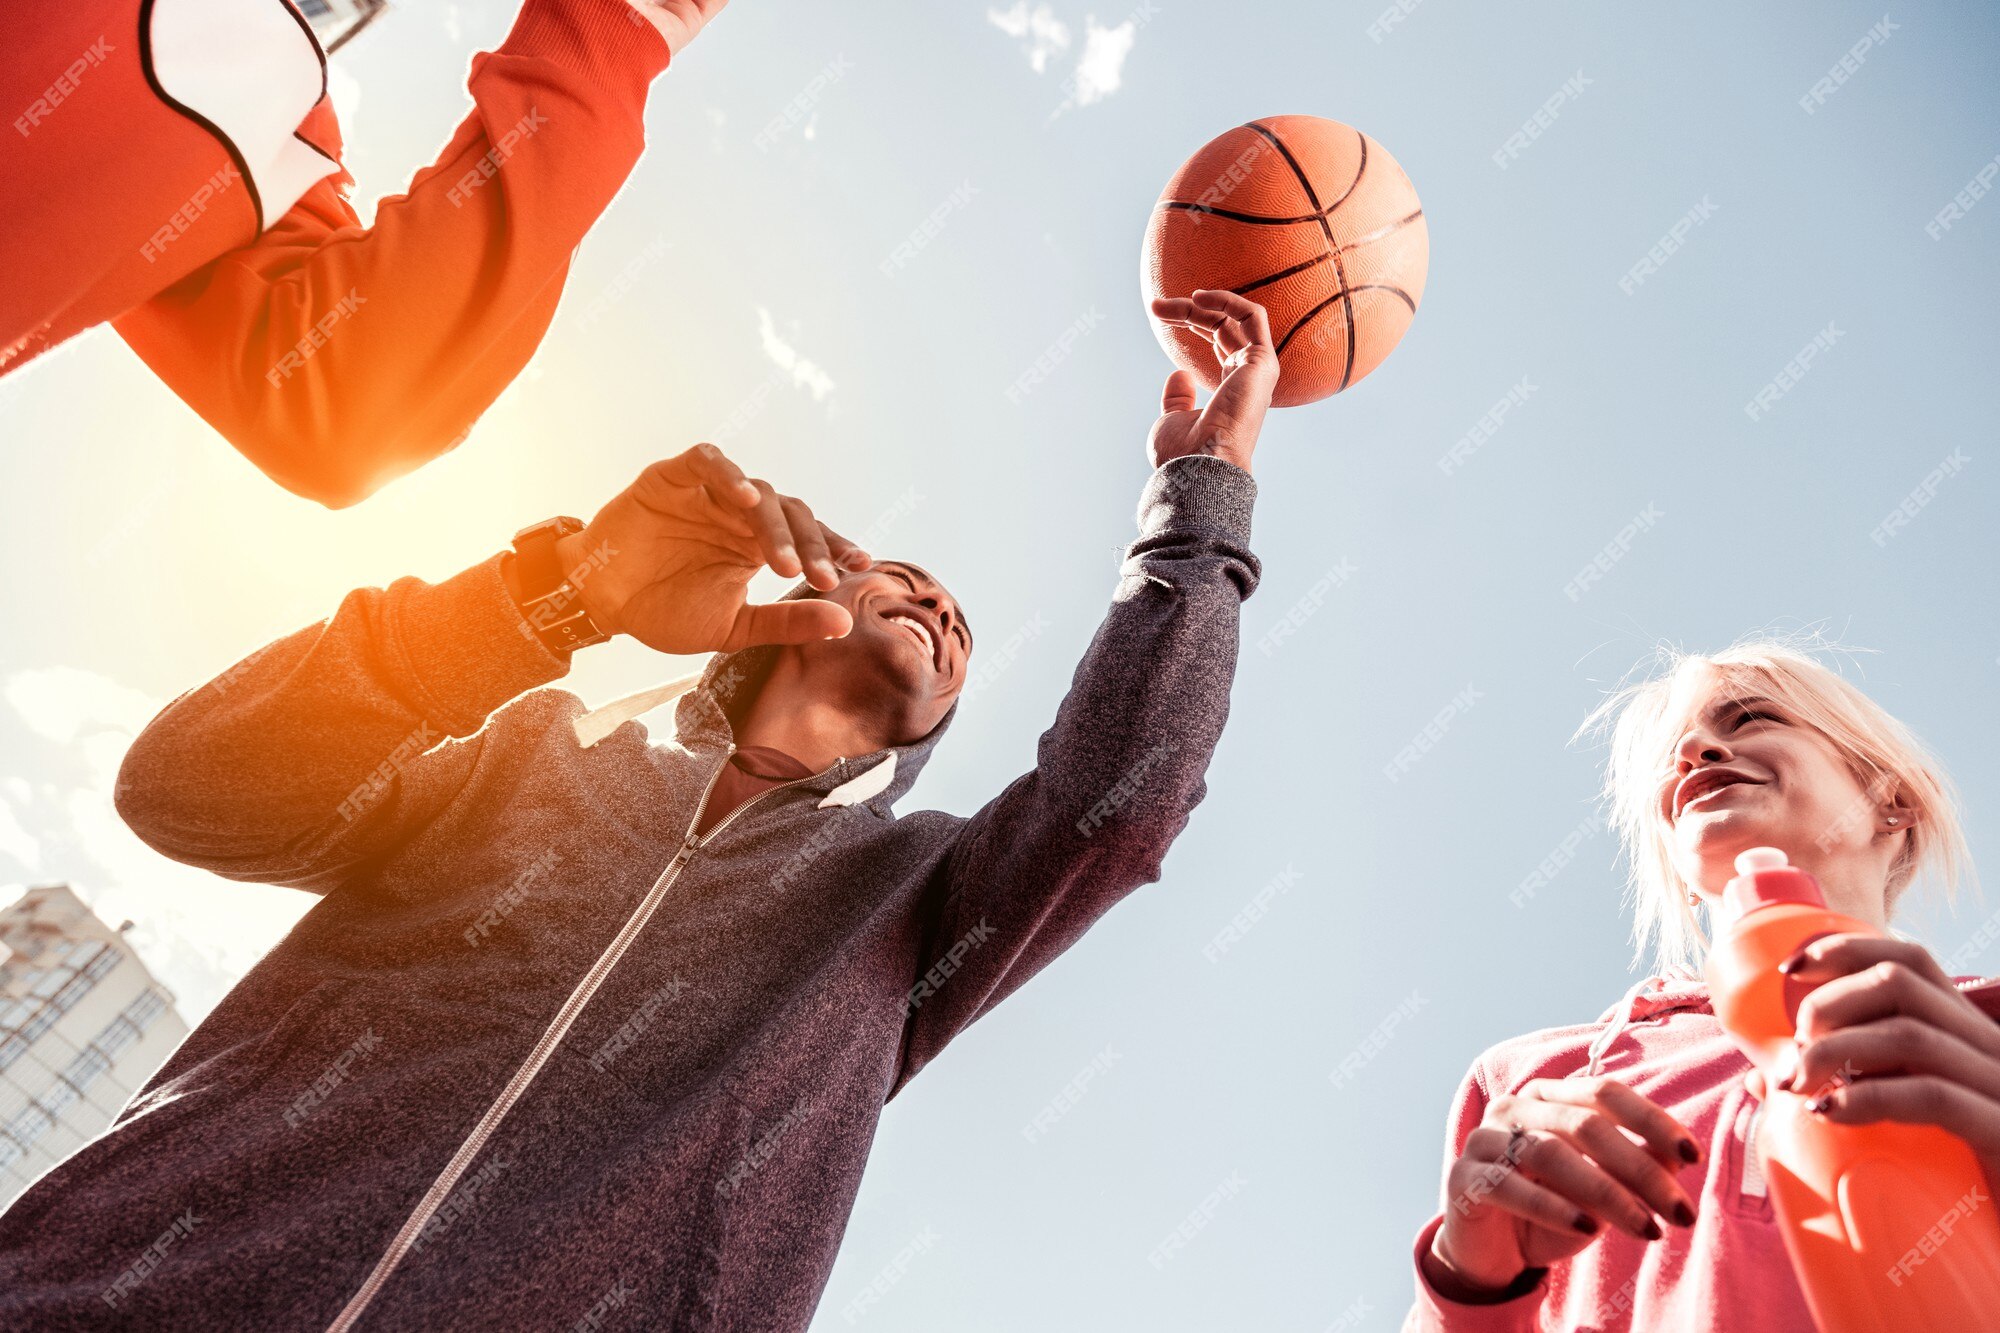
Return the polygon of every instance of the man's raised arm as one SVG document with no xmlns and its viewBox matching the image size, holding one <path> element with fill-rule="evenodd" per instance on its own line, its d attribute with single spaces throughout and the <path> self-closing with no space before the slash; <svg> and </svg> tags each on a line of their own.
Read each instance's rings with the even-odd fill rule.
<svg viewBox="0 0 2000 1333">
<path fill-rule="evenodd" d="M 1248 466 L 1278 372 L 1263 308 L 1233 293 L 1205 292 L 1155 305 L 1162 317 L 1209 334 L 1230 372 L 1205 410 L 1197 412 L 1193 376 L 1178 371 L 1169 379 L 1149 450 L 1157 466 L 1140 502 L 1139 528 L 1112 606 L 1087 651 L 1053 725 L 1040 739 L 1036 766 L 965 822 L 927 922 L 924 955 L 906 1003 L 910 1013 L 898 1089 L 955 1035 L 1055 958 L 1128 892 L 1159 877 L 1161 860 L 1205 792 L 1204 773 L 1226 718 L 1237 650 L 1241 601 L 1254 590 L 1260 567 L 1248 548 L 1255 485 Z"/>
</svg>

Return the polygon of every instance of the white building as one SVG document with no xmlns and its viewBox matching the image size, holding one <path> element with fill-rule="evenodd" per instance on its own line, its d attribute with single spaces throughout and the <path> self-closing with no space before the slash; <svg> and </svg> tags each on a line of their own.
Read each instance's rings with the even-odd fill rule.
<svg viewBox="0 0 2000 1333">
<path fill-rule="evenodd" d="M 0 910 L 0 1208 L 6 1205 L 42 1174 L 102 1131 L 189 1032 L 166 988 L 157 982 L 117 932 L 104 925 L 67 886 L 30 887 L 14 904 Z"/>
<path fill-rule="evenodd" d="M 296 0 L 299 9 L 313 29 L 323 49 L 330 53 L 350 39 L 375 18 L 386 6 L 386 0 Z"/>
</svg>

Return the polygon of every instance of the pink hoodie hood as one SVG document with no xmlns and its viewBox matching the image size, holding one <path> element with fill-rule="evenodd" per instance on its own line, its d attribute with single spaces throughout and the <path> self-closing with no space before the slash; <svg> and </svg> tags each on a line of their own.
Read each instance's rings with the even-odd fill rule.
<svg viewBox="0 0 2000 1333">
<path fill-rule="evenodd" d="M 1533 1079 L 1606 1075 L 1626 1083 L 1673 1114 L 1703 1146 L 1703 1161 L 1680 1169 L 1678 1180 L 1697 1204 L 1693 1228 L 1667 1227 L 1664 1240 L 1648 1243 L 1611 1228 L 1526 1294 L 1497 1305 L 1467 1305 L 1443 1299 L 1416 1272 L 1417 1299 L 1404 1324 L 1405 1333 L 1538 1333 L 1542 1330 L 1648 1330 L 1755 1329 L 1759 1333 L 1816 1333 L 1789 1263 L 1757 1158 L 1754 1135 L 1760 1104 L 1743 1083 L 1751 1064 L 1732 1045 L 1713 1013 L 1705 984 L 1690 973 L 1642 980 L 1593 1024 L 1548 1029 L 1501 1042 L 1477 1058 L 1454 1099 L 1446 1150 L 1446 1173 L 1494 1097 L 1515 1092 Z M 1977 1006 L 2000 1022 L 2000 983 L 1964 977 L 1956 984 Z M 1426 1252 L 1442 1220 L 1442 1212 L 1422 1228 L 1413 1256 Z"/>
</svg>

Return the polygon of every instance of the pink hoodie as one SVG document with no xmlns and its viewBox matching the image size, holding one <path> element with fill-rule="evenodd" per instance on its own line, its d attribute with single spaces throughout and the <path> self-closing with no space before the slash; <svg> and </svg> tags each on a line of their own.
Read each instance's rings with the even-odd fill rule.
<svg viewBox="0 0 2000 1333">
<path fill-rule="evenodd" d="M 1760 1105 L 1743 1084 L 1750 1065 L 1731 1043 L 1711 1010 L 1705 984 L 1689 975 L 1647 978 L 1594 1024 L 1547 1029 L 1506 1041 L 1481 1054 L 1456 1093 L 1447 1148 L 1447 1172 L 1496 1093 L 1514 1092 L 1533 1079 L 1610 1074 L 1661 1105 L 1705 1145 L 1703 1163 L 1682 1168 L 1679 1181 L 1695 1199 L 1698 1217 L 1693 1229 L 1667 1226 L 1664 1240 L 1648 1243 L 1609 1227 L 1587 1249 L 1553 1268 L 1533 1291 L 1498 1305 L 1469 1305 L 1447 1300 L 1430 1287 L 1418 1265 L 1416 1302 L 1405 1321 L 1404 1333 L 1537 1333 L 1541 1330 L 1754 1330 L 1758 1333 L 1815 1333 L 1789 1262 L 1756 1156 L 1754 1132 Z M 2000 1022 L 2000 982 L 1965 978 L 1956 984 L 1981 1009 Z M 1421 1230 L 1413 1252 L 1420 1260 L 1442 1222 L 1442 1212 Z"/>
</svg>

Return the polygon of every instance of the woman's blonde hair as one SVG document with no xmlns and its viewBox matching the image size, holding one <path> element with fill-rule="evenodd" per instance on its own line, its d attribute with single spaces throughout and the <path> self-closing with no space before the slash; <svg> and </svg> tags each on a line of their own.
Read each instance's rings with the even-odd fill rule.
<svg viewBox="0 0 2000 1333">
<path fill-rule="evenodd" d="M 1766 697 L 1827 739 L 1846 764 L 1867 797 L 1822 836 L 1832 838 L 1857 819 L 1872 826 L 1877 804 L 1898 799 L 1914 815 L 1904 848 L 1890 869 L 1887 900 L 1890 909 L 1919 875 L 1932 876 L 1951 897 L 1971 865 L 1953 785 L 1940 764 L 1909 729 L 1819 658 L 1840 649 L 1810 633 L 1787 637 L 1759 634 L 1712 654 L 1695 654 L 1663 646 L 1647 679 L 1622 685 L 1587 718 L 1577 735 L 1612 730 L 1601 798 L 1628 863 L 1627 899 L 1634 911 L 1635 962 L 1644 960 L 1650 948 L 1659 970 L 1699 966 L 1708 943 L 1672 854 L 1671 835 L 1658 810 L 1659 789 L 1673 763 L 1672 749 L 1700 701 L 1719 691 L 1736 698 Z"/>
</svg>

